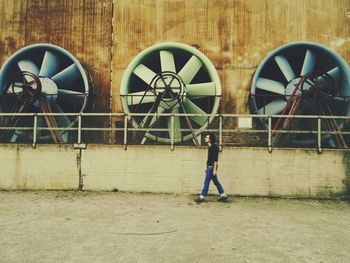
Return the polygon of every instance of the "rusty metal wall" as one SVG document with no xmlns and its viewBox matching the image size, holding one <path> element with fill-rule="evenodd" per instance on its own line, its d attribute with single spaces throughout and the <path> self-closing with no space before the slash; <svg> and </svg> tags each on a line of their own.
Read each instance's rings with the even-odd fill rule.
<svg viewBox="0 0 350 263">
<path fill-rule="evenodd" d="M 245 113 L 249 110 L 246 105 L 252 77 L 258 65 L 270 51 L 288 42 L 304 40 L 317 42 L 332 48 L 342 56 L 346 61 L 350 63 L 350 0 L 344 0 L 120 0 L 115 2 L 113 26 L 114 27 L 113 50 L 112 102 L 114 111 L 122 111 L 119 96 L 119 87 L 123 72 L 132 58 L 145 48 L 156 43 L 167 41 L 179 41 L 196 47 L 205 54 L 214 63 L 220 74 L 223 91 L 220 109 L 221 113 Z"/>
<path fill-rule="evenodd" d="M 179 41 L 196 47 L 210 58 L 218 69 L 222 83 L 223 91 L 220 109 L 221 113 L 244 113 L 248 111 L 246 104 L 252 76 L 256 68 L 268 52 L 288 42 L 302 40 L 314 41 L 332 48 L 350 62 L 350 0 L 344 0 L 0 0 L 0 65 L 17 50 L 29 44 L 43 42 L 56 44 L 66 49 L 76 56 L 91 75 L 95 86 L 95 112 L 122 111 L 119 94 L 120 85 L 123 72 L 133 57 L 148 46 L 165 41 Z M 112 98 L 110 105 L 110 94 Z"/>
<path fill-rule="evenodd" d="M 73 54 L 81 63 L 91 76 L 95 86 L 95 111 L 100 112 L 109 112 L 110 108 L 111 54 L 112 30 L 111 26 L 113 5 L 112 0 L 101 1 L 89 0 L 0 0 L 0 66 L 4 63 L 9 56 L 19 49 L 30 44 L 39 43 L 51 43 L 63 47 Z"/>
</svg>

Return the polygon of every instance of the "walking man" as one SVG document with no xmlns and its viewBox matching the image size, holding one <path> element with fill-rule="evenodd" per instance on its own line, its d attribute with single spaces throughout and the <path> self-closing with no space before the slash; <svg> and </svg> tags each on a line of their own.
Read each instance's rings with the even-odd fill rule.
<svg viewBox="0 0 350 263">
<path fill-rule="evenodd" d="M 197 200 L 196 198 L 196 202 L 199 203 L 204 202 L 206 197 L 208 193 L 210 181 L 213 180 L 213 181 L 217 188 L 219 193 L 220 193 L 220 198 L 217 200 L 220 202 L 224 202 L 228 200 L 228 197 L 224 191 L 223 187 L 219 181 L 217 176 L 218 162 L 219 147 L 216 144 L 216 138 L 214 134 L 207 134 L 205 138 L 205 141 L 208 146 L 208 151 L 207 164 L 206 173 L 203 190 L 202 190 L 201 194 Z"/>
</svg>

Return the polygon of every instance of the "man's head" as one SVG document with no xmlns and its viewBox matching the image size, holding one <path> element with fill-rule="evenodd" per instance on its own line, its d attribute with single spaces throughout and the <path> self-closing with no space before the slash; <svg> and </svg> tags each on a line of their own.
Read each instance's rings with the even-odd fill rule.
<svg viewBox="0 0 350 263">
<path fill-rule="evenodd" d="M 209 144 L 208 143 L 212 144 L 216 142 L 216 138 L 215 134 L 206 134 L 205 139 L 205 143 Z"/>
</svg>

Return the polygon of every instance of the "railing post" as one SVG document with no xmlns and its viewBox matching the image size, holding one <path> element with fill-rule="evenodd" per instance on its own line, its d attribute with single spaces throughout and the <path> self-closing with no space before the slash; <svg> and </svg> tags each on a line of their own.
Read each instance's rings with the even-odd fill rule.
<svg viewBox="0 0 350 263">
<path fill-rule="evenodd" d="M 317 137 L 317 143 L 318 153 L 322 153 L 321 137 L 322 133 L 321 135 L 321 119 L 322 118 L 318 117 L 318 122 Z"/>
<path fill-rule="evenodd" d="M 78 116 L 78 142 L 77 140 L 78 145 L 81 144 L 81 132 L 82 120 L 82 116 L 80 113 Z"/>
<path fill-rule="evenodd" d="M 110 126 L 109 135 L 109 144 L 112 144 L 113 132 L 113 117 L 111 113 L 109 116 L 109 128 Z"/>
<path fill-rule="evenodd" d="M 268 116 L 268 150 L 270 154 L 272 151 L 272 120 L 271 116 Z"/>
<path fill-rule="evenodd" d="M 34 114 L 34 115 L 33 136 L 33 140 L 32 147 L 34 148 L 36 147 L 37 137 L 37 113 Z"/>
<path fill-rule="evenodd" d="M 171 144 L 171 150 L 174 150 L 174 133 L 175 135 L 174 127 L 175 129 L 174 125 L 175 127 L 174 122 L 174 114 L 172 114 L 171 117 L 171 136 L 170 140 Z"/>
<path fill-rule="evenodd" d="M 219 118 L 219 147 L 221 152 L 223 148 L 223 144 L 222 131 L 223 121 L 223 117 L 220 113 Z"/>
<path fill-rule="evenodd" d="M 124 150 L 128 149 L 127 148 L 127 140 L 128 124 L 128 119 L 126 113 L 124 116 L 124 141 L 123 139 L 124 146 Z"/>
</svg>

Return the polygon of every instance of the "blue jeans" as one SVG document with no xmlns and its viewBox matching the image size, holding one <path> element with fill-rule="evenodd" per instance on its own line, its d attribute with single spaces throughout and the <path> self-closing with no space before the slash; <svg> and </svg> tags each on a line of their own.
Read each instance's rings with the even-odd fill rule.
<svg viewBox="0 0 350 263">
<path fill-rule="evenodd" d="M 224 190 L 218 179 L 217 175 L 215 176 L 213 176 L 213 166 L 207 166 L 206 173 L 205 181 L 204 182 L 204 186 L 201 195 L 205 197 L 207 196 L 209 188 L 209 187 L 210 182 L 212 179 L 217 188 L 219 193 L 222 194 L 224 193 Z"/>
</svg>

